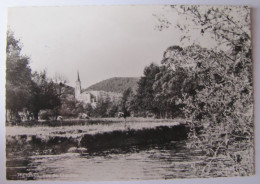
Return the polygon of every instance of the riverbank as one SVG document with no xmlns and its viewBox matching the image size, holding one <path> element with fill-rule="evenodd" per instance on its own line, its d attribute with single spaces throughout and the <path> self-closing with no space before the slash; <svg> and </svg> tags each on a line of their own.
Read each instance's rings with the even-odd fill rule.
<svg viewBox="0 0 260 184">
<path fill-rule="evenodd" d="M 36 154 L 56 154 L 65 153 L 71 150 L 83 150 L 89 152 L 111 149 L 112 148 L 127 148 L 133 146 L 147 146 L 150 144 L 160 144 L 165 143 L 171 141 L 177 141 L 186 139 L 188 134 L 188 128 L 184 125 L 175 125 L 173 126 L 158 126 L 151 128 L 134 129 L 128 128 L 124 130 L 119 130 L 105 131 L 93 134 L 86 133 L 76 130 L 73 135 L 66 134 L 66 132 L 52 132 L 57 134 L 56 135 L 44 134 L 33 134 L 11 135 L 6 136 L 6 143 L 7 153 L 14 152 L 12 151 L 18 152 L 22 147 L 22 149 L 26 148 L 27 151 L 30 150 L 34 152 L 39 152 Z M 27 153 L 30 154 L 30 151 Z"/>
<path fill-rule="evenodd" d="M 128 155 L 133 155 L 133 158 L 141 158 L 137 163 L 142 163 L 145 157 L 150 164 L 156 164 L 149 155 L 151 150 L 157 151 L 164 150 L 167 145 L 173 146 L 180 141 L 184 141 L 187 137 L 188 133 L 188 129 L 185 125 L 178 122 L 168 121 L 161 122 L 157 120 L 152 122 L 145 121 L 141 122 L 123 122 L 97 123 L 93 124 L 89 123 L 85 125 L 63 126 L 6 126 L 6 156 L 7 178 L 11 180 L 47 179 L 53 168 L 56 170 L 51 173 L 57 175 L 61 171 L 64 175 L 64 169 L 69 170 L 71 166 L 82 170 L 90 172 L 86 167 L 93 163 L 93 167 L 97 167 L 99 163 L 98 160 L 103 159 L 105 163 L 110 162 L 109 166 L 114 163 L 116 167 L 120 164 L 117 159 L 114 160 L 110 157 L 119 157 L 123 159 Z M 73 173 L 80 178 L 86 174 L 81 175 L 79 170 L 76 169 L 68 173 Z M 128 165 L 128 159 L 122 161 L 123 165 Z M 143 154 L 139 155 L 139 152 L 148 153 L 142 159 Z M 80 163 L 85 162 L 83 167 Z M 129 172 L 135 171 L 130 168 Z M 78 164 L 72 166 L 74 162 Z M 182 149 L 177 146 L 176 149 Z M 72 160 L 71 164 L 67 164 Z M 74 159 L 79 160 L 79 163 Z"/>
<path fill-rule="evenodd" d="M 144 164 L 144 159 L 149 163 L 146 167 L 150 169 L 150 165 L 157 161 L 164 166 L 168 164 L 169 174 L 163 178 L 200 177 L 239 176 L 247 175 L 241 168 L 249 168 L 251 165 L 248 160 L 252 158 L 253 149 L 247 147 L 249 143 L 243 142 L 229 144 L 228 150 L 218 144 L 219 155 L 209 155 L 206 149 L 201 149 L 201 144 L 197 144 L 196 138 L 189 138 L 190 126 L 182 122 L 169 121 L 162 122 L 156 121 L 150 122 L 120 122 L 98 123 L 87 123 L 83 125 L 63 126 L 6 126 L 6 154 L 7 178 L 13 180 L 20 179 L 25 180 L 29 177 L 22 178 L 15 173 L 25 173 L 25 177 L 28 172 L 32 171 L 36 173 L 34 180 L 38 178 L 39 168 L 53 168 L 53 162 L 57 163 L 54 167 L 61 171 L 65 168 L 71 173 L 70 168 L 71 164 L 67 165 L 67 160 L 79 161 L 74 165 L 74 169 L 82 166 L 84 172 L 91 171 L 92 167 L 98 167 L 100 160 L 104 160 L 104 165 L 114 162 L 114 166 L 118 165 L 118 157 L 122 161 L 123 165 L 131 164 L 127 156 L 130 154 L 132 159 L 141 158 L 134 164 Z M 73 170 L 75 174 L 79 174 L 81 177 L 86 175 L 77 171 L 79 170 Z M 218 141 L 223 143 L 223 137 L 219 137 Z M 90 163 L 93 163 L 90 169 L 86 168 Z M 241 155 L 245 155 L 247 157 L 241 160 Z M 135 171 L 135 167 L 129 170 L 129 172 Z M 83 161 L 87 165 L 80 165 Z M 237 156 L 233 158 L 231 154 Z M 22 171 L 22 167 L 27 169 Z M 165 159 L 165 162 L 160 162 Z M 68 155 L 72 157 L 67 158 Z"/>
<path fill-rule="evenodd" d="M 133 123 L 143 123 L 147 122 L 152 123 L 176 123 L 176 122 L 180 123 L 184 123 L 187 122 L 183 119 L 159 119 L 151 118 L 133 117 L 127 117 L 125 122 L 125 118 L 100 118 L 80 119 L 65 119 L 60 121 L 58 120 L 45 120 L 34 121 L 14 122 L 6 122 L 6 126 L 49 126 L 53 127 L 62 126 L 69 126 L 82 125 L 101 124 L 121 123 L 128 123 L 126 124 Z"/>
</svg>

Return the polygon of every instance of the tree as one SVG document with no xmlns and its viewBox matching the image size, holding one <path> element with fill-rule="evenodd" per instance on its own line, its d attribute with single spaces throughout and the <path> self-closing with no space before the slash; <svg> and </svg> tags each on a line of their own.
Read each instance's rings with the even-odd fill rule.
<svg viewBox="0 0 260 184">
<path fill-rule="evenodd" d="M 133 92 L 131 88 L 126 89 L 123 93 L 123 94 L 120 105 L 121 112 L 123 112 L 125 116 L 130 116 L 131 112 L 135 111 L 134 110 L 134 96 Z"/>
<path fill-rule="evenodd" d="M 31 73 L 31 69 L 29 65 L 29 57 L 22 55 L 21 52 L 22 47 L 20 41 L 14 38 L 14 34 L 10 31 L 8 31 L 7 36 L 7 46 L 6 50 L 7 54 L 6 65 L 6 108 L 9 112 L 10 119 L 19 120 L 18 112 L 23 111 L 29 111 L 33 113 L 35 119 L 38 120 L 38 115 L 40 110 L 50 110 L 54 116 L 57 116 L 61 102 L 61 96 L 63 91 L 64 83 L 55 84 L 52 80 L 48 79 L 45 71 L 39 73 L 37 72 Z"/>
<path fill-rule="evenodd" d="M 94 109 L 91 104 L 88 103 L 88 105 L 87 103 L 85 107 L 84 110 L 85 108 L 85 112 L 88 116 L 92 116 Z"/>
<path fill-rule="evenodd" d="M 76 117 L 78 114 L 77 109 L 78 109 L 74 99 L 61 99 L 61 104 L 60 108 L 58 105 L 59 111 L 59 115 L 66 117 Z"/>
<path fill-rule="evenodd" d="M 60 100 L 62 100 L 66 99 L 67 94 L 68 92 L 66 87 L 67 87 L 66 85 L 67 81 L 66 77 L 60 74 L 57 74 L 56 72 L 54 79 L 54 83 L 56 84 L 57 92 L 59 96 Z"/>
<path fill-rule="evenodd" d="M 153 86 L 154 94 L 154 102 L 158 108 L 157 117 L 164 118 L 173 118 L 177 116 L 181 117 L 183 115 L 182 110 L 182 108 L 186 105 L 182 103 L 181 104 L 180 100 L 182 96 L 188 75 L 189 74 L 182 70 L 178 70 L 174 71 L 171 67 L 164 65 L 160 67 L 160 73 L 157 74 Z"/>
<path fill-rule="evenodd" d="M 180 30 L 183 35 L 180 40 L 181 42 L 185 42 L 185 40 L 190 44 L 197 42 L 198 45 L 204 41 L 209 42 L 216 47 L 213 48 L 219 51 L 220 50 L 226 50 L 231 49 L 235 55 L 240 52 L 243 51 L 251 56 L 251 45 L 250 12 L 250 8 L 247 6 L 212 6 L 190 5 L 172 5 L 170 10 L 178 16 L 181 21 L 172 22 L 170 18 L 165 15 L 154 15 L 158 18 L 159 25 L 156 26 L 159 31 L 166 29 L 176 28 Z M 196 40 L 198 37 L 197 33 L 201 35 L 200 41 Z M 226 57 L 230 57 L 230 55 L 226 55 Z"/>
<path fill-rule="evenodd" d="M 177 52 L 177 57 L 171 57 L 163 61 L 163 64 L 175 67 L 185 68 L 181 63 L 194 63 L 194 67 L 191 67 L 189 71 L 189 80 L 193 86 L 189 87 L 187 82 L 185 88 L 189 88 L 196 93 L 183 92 L 182 102 L 187 105 L 183 108 L 187 118 L 190 118 L 192 127 L 197 126 L 203 126 L 204 128 L 199 134 L 194 131 L 189 136 L 194 140 L 190 146 L 194 146 L 203 150 L 210 159 L 205 161 L 206 164 L 201 171 L 201 175 L 210 174 L 213 163 L 218 167 L 222 167 L 224 163 L 219 160 L 219 156 L 225 155 L 228 160 L 233 164 L 233 175 L 247 175 L 253 173 L 254 168 L 253 151 L 253 103 L 252 72 L 250 24 L 250 9 L 244 6 L 238 7 L 222 6 L 224 7 L 186 6 L 172 6 L 173 10 L 177 12 L 184 17 L 182 23 L 175 25 L 186 34 L 190 33 L 194 33 L 194 30 L 199 30 L 202 37 L 211 38 L 211 41 L 216 43 L 216 47 L 211 50 L 193 46 L 194 49 L 186 48 Z M 193 43 L 192 38 L 190 40 L 191 46 Z"/>
<path fill-rule="evenodd" d="M 59 98 L 59 94 L 57 92 L 56 84 L 51 80 L 47 79 L 46 71 L 45 71 L 38 73 L 39 72 L 35 72 L 32 76 L 32 82 L 30 88 L 30 97 L 29 101 L 28 108 L 33 114 L 35 119 L 38 120 L 38 115 L 40 111 L 41 110 L 45 110 L 47 109 L 54 110 L 58 107 L 60 107 L 61 103 Z M 54 111 L 53 113 L 54 117 L 56 114 Z"/>
<path fill-rule="evenodd" d="M 105 96 L 107 97 L 100 98 L 98 99 L 96 107 L 93 111 L 93 115 L 96 117 L 106 117 L 110 116 L 108 114 L 110 108 L 112 104 L 111 100 L 109 96 Z"/>
<path fill-rule="evenodd" d="M 7 36 L 7 44 L 6 51 L 7 55 L 6 60 L 6 109 L 9 111 L 10 119 L 19 120 L 18 116 L 18 112 L 23 110 L 29 102 L 28 103 L 29 90 L 29 86 L 31 82 L 31 70 L 29 66 L 29 57 L 25 56 L 21 54 L 21 45 L 20 41 L 14 38 L 14 34 L 10 31 L 8 31 Z M 6 114 L 8 114 L 7 111 Z"/>
<path fill-rule="evenodd" d="M 119 110 L 118 111 L 119 107 L 118 106 L 120 105 L 113 103 L 112 104 L 109 108 L 107 114 L 108 112 L 108 117 L 116 117 Z"/>
<path fill-rule="evenodd" d="M 186 23 L 177 25 L 180 29 L 188 31 L 192 31 L 192 28 L 199 27 L 202 35 L 209 33 L 212 39 L 218 43 L 218 47 L 221 50 L 228 48 L 231 48 L 233 52 L 233 59 L 235 59 L 238 53 L 244 51 L 245 54 L 251 53 L 250 18 L 250 8 L 246 6 L 236 6 L 238 7 L 224 6 L 220 7 L 216 6 L 211 7 L 197 6 L 181 6 L 180 7 L 174 6 L 172 7 L 176 10 L 183 16 L 187 17 L 188 21 L 194 24 L 187 25 Z"/>
<path fill-rule="evenodd" d="M 152 63 L 144 69 L 144 76 L 142 76 L 138 82 L 138 88 L 136 93 L 135 100 L 136 107 L 137 107 L 139 112 L 147 112 L 151 113 L 156 114 L 158 110 L 156 105 L 154 103 L 154 94 L 153 85 L 155 80 L 156 74 L 160 72 L 160 67 L 157 65 L 153 63 Z"/>
</svg>

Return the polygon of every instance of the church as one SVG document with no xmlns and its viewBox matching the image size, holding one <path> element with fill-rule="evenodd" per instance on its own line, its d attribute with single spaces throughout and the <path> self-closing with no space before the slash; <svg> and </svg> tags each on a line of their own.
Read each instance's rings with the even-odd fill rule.
<svg viewBox="0 0 260 184">
<path fill-rule="evenodd" d="M 80 77 L 78 71 L 77 76 L 77 78 L 75 86 L 75 100 L 81 102 L 82 102 L 85 104 L 91 104 L 91 106 L 95 108 L 97 104 L 98 101 L 108 99 L 109 97 L 110 101 L 117 102 L 118 102 L 122 96 L 122 94 L 110 92 L 102 91 L 103 90 L 98 91 L 90 90 L 82 90 L 81 85 Z"/>
<path fill-rule="evenodd" d="M 81 83 L 79 73 L 78 71 L 78 74 L 75 87 L 75 99 L 80 102 L 82 102 L 86 104 L 88 103 L 92 105 L 94 107 L 96 107 L 96 105 L 98 98 L 98 92 L 96 91 L 82 91 L 81 87 Z"/>
</svg>

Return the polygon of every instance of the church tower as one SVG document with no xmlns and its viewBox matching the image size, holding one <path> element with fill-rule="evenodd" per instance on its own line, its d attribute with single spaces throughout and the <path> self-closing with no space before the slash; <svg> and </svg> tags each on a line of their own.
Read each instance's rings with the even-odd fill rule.
<svg viewBox="0 0 260 184">
<path fill-rule="evenodd" d="M 79 75 L 79 72 L 77 72 L 78 76 L 77 74 L 77 79 L 75 89 L 75 99 L 78 100 L 79 100 L 81 92 L 81 83 Z"/>
</svg>

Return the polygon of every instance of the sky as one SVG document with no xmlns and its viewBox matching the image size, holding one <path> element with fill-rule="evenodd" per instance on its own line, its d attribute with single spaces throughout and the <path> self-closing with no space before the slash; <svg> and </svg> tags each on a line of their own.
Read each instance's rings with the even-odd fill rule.
<svg viewBox="0 0 260 184">
<path fill-rule="evenodd" d="M 48 76 L 53 78 L 56 75 L 63 75 L 67 80 L 69 85 L 74 86 L 77 75 L 77 71 L 79 71 L 83 87 L 86 87 L 102 80 L 114 77 L 139 77 L 143 74 L 144 67 L 148 65 L 152 62 L 160 64 L 164 51 L 170 46 L 179 43 L 178 31 L 168 30 L 159 31 L 155 29 L 158 20 L 152 14 L 159 14 L 164 11 L 164 7 L 160 6 L 81 6 L 77 7 L 29 7 L 9 8 L 8 13 L 8 28 L 13 31 L 16 38 L 20 40 L 23 45 L 22 53 L 30 57 L 30 65 L 33 71 L 38 71 L 47 70 Z"/>
<path fill-rule="evenodd" d="M 49 77 L 53 78 L 58 75 L 64 76 L 67 80 L 67 84 L 74 87 L 77 76 L 77 71 L 79 71 L 83 89 L 100 81 L 114 77 L 138 77 L 142 76 L 144 68 L 153 62 L 159 64 L 162 59 L 164 51 L 170 46 L 175 45 L 184 45 L 180 41 L 182 35 L 179 29 L 175 28 L 175 24 L 182 21 L 180 16 L 168 6 L 142 5 L 122 6 L 91 6 L 57 7 L 14 7 L 8 9 L 8 28 L 13 31 L 16 38 L 20 40 L 23 45 L 22 53 L 30 57 L 30 65 L 33 71 L 39 71 L 46 70 Z M 166 16 L 172 24 L 170 28 L 159 31 L 156 27 L 158 20 L 154 15 L 161 16 Z M 192 36 L 196 36 L 195 32 Z"/>
</svg>

